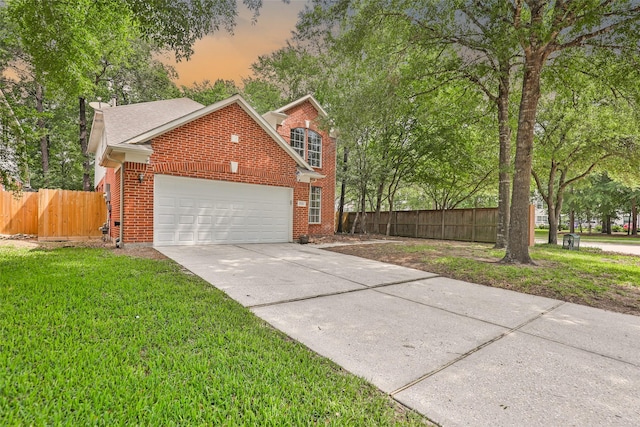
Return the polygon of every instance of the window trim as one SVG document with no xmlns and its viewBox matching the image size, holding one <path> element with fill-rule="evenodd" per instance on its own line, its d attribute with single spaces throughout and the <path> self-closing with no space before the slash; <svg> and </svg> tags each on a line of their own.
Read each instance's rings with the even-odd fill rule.
<svg viewBox="0 0 640 427">
<path fill-rule="evenodd" d="M 309 224 L 321 224 L 322 218 L 321 219 L 322 196 L 322 187 L 310 186 L 309 197 Z M 317 210 L 317 222 L 312 220 L 312 212 L 316 213 Z M 314 200 L 314 189 L 317 193 L 317 200 Z M 317 206 L 314 205 L 314 202 L 316 202 Z M 315 213 L 313 216 L 316 217 Z"/>
<path fill-rule="evenodd" d="M 290 128 L 290 134 L 289 143 L 290 145 L 298 155 L 312 167 L 322 169 L 322 164 L 323 138 L 320 133 L 310 129 L 301 127 Z M 311 149 L 312 145 L 311 142 L 313 138 L 314 143 L 313 146 L 318 149 Z M 314 158 L 312 161 L 311 155 L 313 152 Z"/>
<path fill-rule="evenodd" d="M 319 133 L 309 129 L 307 131 L 307 160 L 310 166 L 318 168 L 322 168 L 322 137 Z M 317 153 L 317 165 L 312 164 L 311 157 L 311 153 Z M 311 143 L 312 135 L 317 143 L 317 150 L 311 150 L 312 145 Z"/>
<path fill-rule="evenodd" d="M 292 128 L 290 131 L 290 145 L 300 157 L 304 159 L 306 151 L 306 133 L 304 128 Z M 302 138 L 301 140 L 299 139 L 300 135 Z M 299 143 L 302 146 L 298 146 Z M 302 153 L 299 152 L 302 151 Z"/>
</svg>

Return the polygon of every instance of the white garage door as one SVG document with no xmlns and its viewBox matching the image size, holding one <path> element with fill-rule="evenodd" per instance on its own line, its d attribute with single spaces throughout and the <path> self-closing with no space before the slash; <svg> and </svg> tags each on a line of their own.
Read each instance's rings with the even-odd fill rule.
<svg viewBox="0 0 640 427">
<path fill-rule="evenodd" d="M 271 243 L 292 241 L 292 204 L 293 192 L 291 188 L 236 183 L 159 175 L 154 176 L 154 245 L 181 245 L 239 243 Z"/>
</svg>

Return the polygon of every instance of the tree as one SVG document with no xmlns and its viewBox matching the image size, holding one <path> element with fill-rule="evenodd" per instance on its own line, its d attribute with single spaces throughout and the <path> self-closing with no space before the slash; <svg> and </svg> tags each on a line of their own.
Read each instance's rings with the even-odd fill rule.
<svg viewBox="0 0 640 427">
<path fill-rule="evenodd" d="M 23 133 L 21 125 L 17 119 L 13 110 L 0 86 L 0 186 L 10 189 L 17 189 L 21 181 L 19 166 L 19 153 L 18 151 L 21 147 L 19 140 Z"/>
<path fill-rule="evenodd" d="M 508 235 L 511 163 L 510 95 L 514 70 L 520 55 L 520 51 L 513 29 L 503 20 L 477 19 L 478 8 L 484 10 L 485 6 L 477 2 L 417 2 L 413 0 L 373 0 L 352 2 L 348 1 L 329 2 L 318 0 L 302 16 L 298 28 L 307 39 L 318 36 L 321 31 L 334 43 L 344 45 L 346 50 L 357 51 L 358 47 L 368 39 L 380 39 L 383 26 L 411 26 L 411 37 L 406 39 L 406 43 L 414 52 L 405 59 L 413 64 L 408 71 L 416 81 L 427 81 L 436 86 L 423 88 L 422 94 L 427 94 L 439 85 L 446 85 L 461 80 L 471 82 L 479 92 L 485 96 L 497 113 L 496 121 L 499 146 L 498 224 L 496 248 L 505 247 Z M 496 14 L 506 13 L 507 4 L 495 2 Z M 391 44 L 390 51 L 405 50 Z M 437 52 L 435 62 L 430 58 L 433 52 Z M 435 80 L 431 77 L 435 75 L 440 77 Z"/>
<path fill-rule="evenodd" d="M 535 153 L 532 172 L 539 192 L 548 207 L 549 229 L 549 244 L 557 244 L 558 219 L 562 209 L 565 190 L 577 182 L 587 177 L 599 168 L 612 170 L 619 169 L 631 159 L 637 156 L 637 141 L 640 135 L 631 107 L 624 98 L 615 98 L 600 81 L 594 81 L 585 76 L 569 76 L 559 75 L 551 93 L 542 98 L 537 117 Z"/>
<path fill-rule="evenodd" d="M 632 1 L 605 1 L 569 0 L 565 1 L 537 0 L 517 0 L 512 3 L 507 20 L 514 29 L 524 55 L 524 64 L 516 143 L 515 171 L 513 180 L 510 231 L 507 249 L 503 262 L 510 263 L 532 263 L 528 250 L 528 209 L 537 107 L 540 99 L 542 72 L 546 64 L 565 52 L 588 47 L 594 51 L 601 49 L 620 49 L 624 48 L 637 49 L 638 20 L 640 19 L 640 7 Z M 494 11 L 488 4 L 483 17 L 493 20 L 506 18 L 494 15 Z"/>
<path fill-rule="evenodd" d="M 232 33 L 235 26 L 238 9 L 238 0 L 200 0 L 178 1 L 156 0 L 106 0 L 110 4 L 122 4 L 133 19 L 145 39 L 153 42 L 153 44 L 173 51 L 178 59 L 184 58 L 188 59 L 193 52 L 193 44 L 206 35 L 222 30 Z M 253 19 L 257 20 L 263 0 L 242 0 L 242 4 L 254 13 Z"/>
<path fill-rule="evenodd" d="M 207 80 L 200 83 L 195 83 L 190 87 L 182 86 L 181 91 L 183 96 L 190 98 L 204 105 L 210 105 L 240 92 L 236 86 L 234 81 L 218 79 L 214 84 Z"/>
<path fill-rule="evenodd" d="M 380 19 L 387 17 L 399 18 L 416 23 L 416 30 L 459 45 L 461 58 L 482 58 L 478 63 L 487 65 L 492 59 L 511 58 L 514 54 L 521 57 L 522 86 L 519 103 L 513 183 L 507 251 L 503 259 L 504 263 L 532 263 L 528 251 L 528 211 L 536 113 L 540 97 L 542 72 L 547 66 L 576 51 L 594 53 L 602 50 L 636 52 L 640 6 L 633 0 L 612 1 L 572 0 L 516 0 L 509 2 L 498 0 L 479 2 L 472 0 L 458 0 L 453 2 L 402 0 L 364 0 L 356 2 L 343 1 L 333 2 L 317 0 L 305 15 L 303 24 L 312 29 L 307 34 L 316 35 L 319 30 L 329 34 L 329 38 L 349 25 L 356 28 L 356 35 L 361 36 L 375 30 Z M 429 39 L 417 35 L 418 47 L 428 47 Z M 506 76 L 497 62 L 497 77 Z M 341 25 L 332 25 L 336 20 Z"/>
<path fill-rule="evenodd" d="M 243 86 L 241 92 L 243 96 L 256 111 L 262 114 L 278 108 L 283 105 L 286 105 L 286 100 L 282 98 L 281 90 L 274 84 L 256 77 L 252 77 L 243 79 Z"/>
<path fill-rule="evenodd" d="M 116 79 L 107 79 L 107 72 L 114 67 L 124 71 L 129 57 L 134 54 L 132 41 L 140 35 L 158 47 L 173 50 L 178 58 L 189 58 L 195 40 L 222 27 L 228 31 L 232 31 L 237 13 L 236 0 L 197 0 L 175 3 L 162 0 L 143 1 L 137 0 L 109 0 L 97 2 L 89 0 L 64 1 L 60 0 L 8 0 L 6 10 L 18 43 L 25 54 L 23 58 L 32 70 L 33 79 L 37 84 L 36 98 L 41 117 L 44 112 L 45 96 L 55 97 L 57 93 L 71 94 L 78 100 L 79 134 L 79 144 L 84 157 L 84 188 L 89 189 L 90 159 L 87 151 L 87 130 L 86 97 L 95 95 L 99 90 L 97 86 L 104 81 L 113 85 Z M 41 129 L 41 151 L 42 165 L 46 178 L 49 166 L 48 146 L 45 119 L 38 122 Z M 244 4 L 255 13 L 256 19 L 261 0 L 243 0 Z"/>
</svg>

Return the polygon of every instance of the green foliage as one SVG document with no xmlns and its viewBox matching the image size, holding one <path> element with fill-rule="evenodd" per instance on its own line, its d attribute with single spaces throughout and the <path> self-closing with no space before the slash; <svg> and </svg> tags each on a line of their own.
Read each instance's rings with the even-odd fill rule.
<svg viewBox="0 0 640 427">
<path fill-rule="evenodd" d="M 42 112 L 25 111 L 18 119 L 36 128 L 25 139 L 29 156 L 29 169 L 34 172 L 33 186 L 46 185 L 67 188 L 77 188 L 79 171 L 89 177 L 91 170 L 78 171 L 78 163 L 90 164 L 82 131 L 78 134 L 78 119 L 67 113 L 73 105 L 78 118 L 78 98 L 90 100 L 98 95 L 106 100 L 116 96 L 120 104 L 178 97 L 180 93 L 170 79 L 175 76 L 175 71 L 156 60 L 152 55 L 159 49 L 171 49 L 178 58 L 189 57 L 194 41 L 206 34 L 221 29 L 232 30 L 237 13 L 237 2 L 233 0 L 197 0 L 186 2 L 123 0 L 94 1 L 90 0 L 10 0 L 0 6 L 0 71 L 7 66 L 21 69 L 18 74 L 20 81 L 15 86 L 25 87 L 33 84 L 43 89 L 45 98 Z M 257 14 L 262 2 L 258 0 L 244 0 L 244 4 Z M 16 99 L 17 104 L 29 105 L 23 98 L 26 93 L 34 97 L 35 91 L 23 91 Z M 3 163 L 2 176 L 7 175 L 7 169 Z M 51 168 L 47 170 L 47 158 L 50 158 Z M 69 130 L 76 128 L 76 136 Z"/>
<path fill-rule="evenodd" d="M 204 105 L 210 105 L 227 98 L 240 92 L 236 86 L 234 81 L 218 79 L 214 84 L 207 80 L 200 83 L 194 83 L 191 87 L 182 86 L 181 90 L 182 95 L 198 102 Z"/>
<path fill-rule="evenodd" d="M 121 1 L 97 2 L 90 0 L 75 0 L 70 3 L 57 0 L 10 0 L 7 5 L 9 17 L 16 25 L 17 34 L 21 44 L 28 56 L 28 60 L 33 70 L 35 80 L 53 90 L 61 91 L 71 95 L 79 96 L 91 92 L 94 79 L 102 74 L 103 62 L 120 63 L 130 50 L 130 39 L 135 38 L 136 32 L 135 22 Z"/>
<path fill-rule="evenodd" d="M 178 59 L 184 58 L 188 59 L 193 52 L 192 47 L 195 42 L 206 35 L 224 29 L 231 34 L 235 25 L 235 20 L 238 14 L 238 0 L 193 0 L 185 1 L 149 0 L 110 0 L 106 3 L 119 3 L 125 6 L 146 39 L 153 41 L 157 45 L 173 51 Z M 257 19 L 263 0 L 242 0 L 242 4 L 255 13 L 253 19 Z"/>
<path fill-rule="evenodd" d="M 241 91 L 242 95 L 248 102 L 253 107 L 261 114 L 271 111 L 280 107 L 288 103 L 282 97 L 280 89 L 274 84 L 262 79 L 254 78 L 245 78 L 243 81 L 243 87 Z"/>
<path fill-rule="evenodd" d="M 29 250 L 2 247 L 0 251 L 0 299 L 2 303 L 0 314 L 0 362 L 3 370 L 0 379 L 0 424 L 9 425 L 201 425 L 423 425 L 423 419 L 412 413 L 401 414 L 389 398 L 361 379 L 342 371 L 334 364 L 274 330 L 224 294 L 195 276 L 185 274 L 172 262 L 129 258 L 101 249 L 62 248 L 55 250 Z"/>
</svg>

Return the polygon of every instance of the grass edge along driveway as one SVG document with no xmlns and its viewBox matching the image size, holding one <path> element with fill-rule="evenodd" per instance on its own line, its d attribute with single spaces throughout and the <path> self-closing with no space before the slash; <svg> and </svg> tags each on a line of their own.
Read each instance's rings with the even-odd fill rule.
<svg viewBox="0 0 640 427">
<path fill-rule="evenodd" d="M 568 251 L 557 245 L 539 244 L 529 249 L 532 258 L 537 265 L 507 265 L 498 263 L 504 255 L 505 250 L 493 249 L 491 244 L 418 239 L 406 239 L 401 242 L 334 247 L 329 250 L 415 268 L 438 274 L 444 277 L 546 297 L 629 314 L 640 315 L 640 257 L 605 252 L 597 248 L 581 247 L 579 251 Z"/>
<path fill-rule="evenodd" d="M 367 382 L 348 373 L 272 328 L 222 293 L 197 277 L 184 272 L 173 262 L 119 256 L 106 249 L 66 248 L 51 250 L 1 247 L 0 255 L 0 425 L 264 425 L 424 425 L 428 421 L 413 412 L 408 411 Z"/>
</svg>

